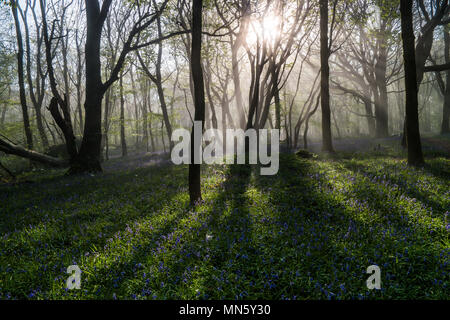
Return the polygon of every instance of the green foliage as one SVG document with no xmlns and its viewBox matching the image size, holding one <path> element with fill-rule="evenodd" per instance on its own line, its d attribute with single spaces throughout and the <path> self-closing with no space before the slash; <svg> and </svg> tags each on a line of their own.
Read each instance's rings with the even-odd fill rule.
<svg viewBox="0 0 450 320">
<path fill-rule="evenodd" d="M 296 154 L 298 157 L 306 159 L 316 158 L 318 156 L 314 154 L 308 151 L 308 150 L 301 149 L 297 151 Z"/>
<path fill-rule="evenodd" d="M 211 166 L 203 169 L 204 200 L 195 211 L 190 208 L 187 186 L 187 167 L 161 166 L 104 173 L 98 176 L 65 177 L 61 171 L 48 171 L 43 175 L 32 174 L 26 177 L 35 183 L 0 187 L 0 298 L 61 299 L 256 299 L 449 299 L 449 279 L 448 270 L 450 250 L 448 211 L 450 206 L 448 173 L 450 162 L 444 158 L 428 159 L 428 167 L 421 169 L 409 169 L 404 160 L 389 156 L 361 155 L 344 159 L 302 159 L 293 155 L 281 155 L 279 175 L 267 177 L 257 175 L 260 169 L 247 166 Z M 82 269 L 81 291 L 65 290 L 66 268 L 74 263 Z M 382 269 L 382 290 L 369 291 L 366 287 L 366 268 L 374 263 Z"/>
</svg>

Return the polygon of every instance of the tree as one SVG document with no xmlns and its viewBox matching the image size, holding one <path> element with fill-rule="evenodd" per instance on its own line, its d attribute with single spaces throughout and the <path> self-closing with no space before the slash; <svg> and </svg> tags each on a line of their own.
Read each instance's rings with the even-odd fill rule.
<svg viewBox="0 0 450 320">
<path fill-rule="evenodd" d="M 405 74 L 406 104 L 406 137 L 408 149 L 408 164 L 412 166 L 420 166 L 424 164 L 424 160 L 422 152 L 419 126 L 418 107 L 418 89 L 416 65 L 415 40 L 414 34 L 412 9 L 413 5 L 413 0 L 401 0 L 400 3 L 401 23 L 403 47 L 404 64 Z"/>
<path fill-rule="evenodd" d="M 17 41 L 17 58 L 18 78 L 20 99 L 22 110 L 23 119 L 26 141 L 28 149 L 33 149 L 33 140 L 29 118 L 28 109 L 26 98 L 24 79 L 24 66 L 23 57 L 24 51 L 23 46 L 23 42 L 20 24 L 18 16 L 18 3 L 13 0 L 11 2 L 11 8 L 15 24 L 16 35 Z"/>
<path fill-rule="evenodd" d="M 203 72 L 201 60 L 202 38 L 202 26 L 203 0 L 193 0 L 192 11 L 192 39 L 191 62 L 192 78 L 194 86 L 195 110 L 194 121 L 201 121 L 203 131 L 205 119 L 205 98 Z M 193 124 L 191 136 L 191 155 L 190 153 L 191 162 L 189 166 L 189 190 L 191 206 L 202 199 L 201 192 L 201 179 L 200 174 L 201 169 L 200 164 L 194 163 L 195 153 L 200 152 L 201 142 L 201 134 L 195 134 L 195 124 Z M 197 138 L 200 141 L 193 141 Z"/>
<path fill-rule="evenodd" d="M 87 31 L 85 50 L 86 77 L 85 110 L 85 124 L 83 138 L 80 150 L 77 155 L 72 164 L 69 172 L 72 174 L 88 172 L 98 172 L 102 171 L 100 163 L 102 134 L 101 127 L 102 103 L 103 97 L 107 89 L 115 82 L 119 79 L 119 74 L 122 68 L 126 58 L 129 53 L 149 45 L 157 43 L 172 36 L 171 35 L 148 41 L 144 43 L 139 43 L 140 34 L 154 22 L 161 14 L 167 4 L 168 0 L 166 0 L 158 7 L 154 7 L 155 11 L 151 12 L 151 5 L 146 6 L 146 10 L 139 1 L 133 2 L 129 8 L 137 10 L 137 16 L 132 28 L 128 35 L 118 58 L 108 80 L 102 83 L 101 74 L 100 48 L 102 29 L 110 8 L 112 0 L 104 0 L 100 9 L 98 0 L 85 0 L 87 23 Z"/>
<path fill-rule="evenodd" d="M 328 152 L 334 153 L 332 141 L 331 122 L 330 102 L 329 81 L 329 73 L 330 75 L 329 62 L 330 52 L 328 34 L 328 0 L 320 0 L 320 41 L 321 47 L 320 51 L 321 69 L 321 98 L 322 120 L 322 150 Z"/>
<path fill-rule="evenodd" d="M 73 130 L 69 105 L 70 98 L 66 90 L 63 96 L 60 94 L 57 88 L 56 76 L 54 70 L 53 61 L 52 46 L 51 42 L 54 36 L 54 24 L 50 34 L 48 32 L 46 13 L 46 8 L 44 0 L 40 0 L 41 14 L 42 18 L 43 38 L 45 46 L 45 53 L 47 65 L 47 69 L 51 90 L 53 97 L 50 104 L 49 109 L 55 121 L 63 133 L 68 153 L 72 162 L 77 154 L 77 147 L 75 137 Z M 62 20 L 64 18 L 67 7 L 65 7 L 62 14 Z M 65 72 L 67 76 L 67 64 L 66 62 Z M 61 27 L 61 33 L 63 28 Z M 60 108 L 62 112 L 61 115 Z"/>
<path fill-rule="evenodd" d="M 126 141 L 125 126 L 125 102 L 124 93 L 123 80 L 124 74 L 121 70 L 119 82 L 120 100 L 120 136 L 122 152 L 122 157 L 124 157 L 128 154 Z"/>
<path fill-rule="evenodd" d="M 450 69 L 445 71 L 446 78 L 445 82 L 440 70 L 436 71 L 436 81 L 437 79 L 439 89 L 444 98 L 442 115 L 441 130 L 441 134 L 445 134 L 450 132 Z M 444 37 L 444 58 L 446 64 L 450 64 L 450 37 L 449 26 L 445 26 L 443 31 Z"/>
</svg>

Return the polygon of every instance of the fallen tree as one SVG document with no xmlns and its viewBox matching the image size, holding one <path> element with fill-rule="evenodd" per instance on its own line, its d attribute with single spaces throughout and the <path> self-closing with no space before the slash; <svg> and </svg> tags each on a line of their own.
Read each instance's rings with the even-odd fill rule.
<svg viewBox="0 0 450 320">
<path fill-rule="evenodd" d="M 55 167 L 66 167 L 69 165 L 69 161 L 64 160 L 56 158 L 43 154 L 27 149 L 19 145 L 13 143 L 1 137 L 0 138 L 0 151 L 9 154 L 14 155 L 32 160 L 41 163 L 49 165 Z"/>
</svg>

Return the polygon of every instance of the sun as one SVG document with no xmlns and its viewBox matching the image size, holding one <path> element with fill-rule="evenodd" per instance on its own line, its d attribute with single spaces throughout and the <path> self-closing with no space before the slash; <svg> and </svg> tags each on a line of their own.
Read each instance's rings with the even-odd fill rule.
<svg viewBox="0 0 450 320">
<path fill-rule="evenodd" d="M 255 19 L 251 20 L 249 29 L 246 38 L 248 45 L 252 46 L 256 44 L 258 40 L 263 41 L 270 43 L 274 42 L 280 34 L 280 30 L 281 20 L 279 16 L 275 15 L 267 15 L 261 19 Z"/>
</svg>

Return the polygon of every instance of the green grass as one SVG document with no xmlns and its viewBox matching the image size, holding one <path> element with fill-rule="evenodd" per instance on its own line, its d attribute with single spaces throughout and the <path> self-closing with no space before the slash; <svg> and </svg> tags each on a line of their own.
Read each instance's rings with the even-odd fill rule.
<svg viewBox="0 0 450 320">
<path fill-rule="evenodd" d="M 450 207 L 449 160 L 443 157 L 427 158 L 427 168 L 410 169 L 400 157 L 378 153 L 323 159 L 302 159 L 293 155 L 281 155 L 280 172 L 275 176 L 259 176 L 259 169 L 246 166 L 214 166 L 203 169 L 202 178 L 203 201 L 195 211 L 188 206 L 187 166 L 163 166 L 108 173 L 96 176 L 65 177 L 61 171 L 46 171 L 25 176 L 34 183 L 0 186 L 0 299 L 301 299 L 449 299 L 450 242 L 449 237 L 450 217 L 446 217 Z M 374 264 L 380 266 L 382 274 L 382 289 L 370 291 L 366 288 L 367 267 Z M 66 290 L 67 266 L 77 264 L 82 270 L 81 290 Z"/>
</svg>

